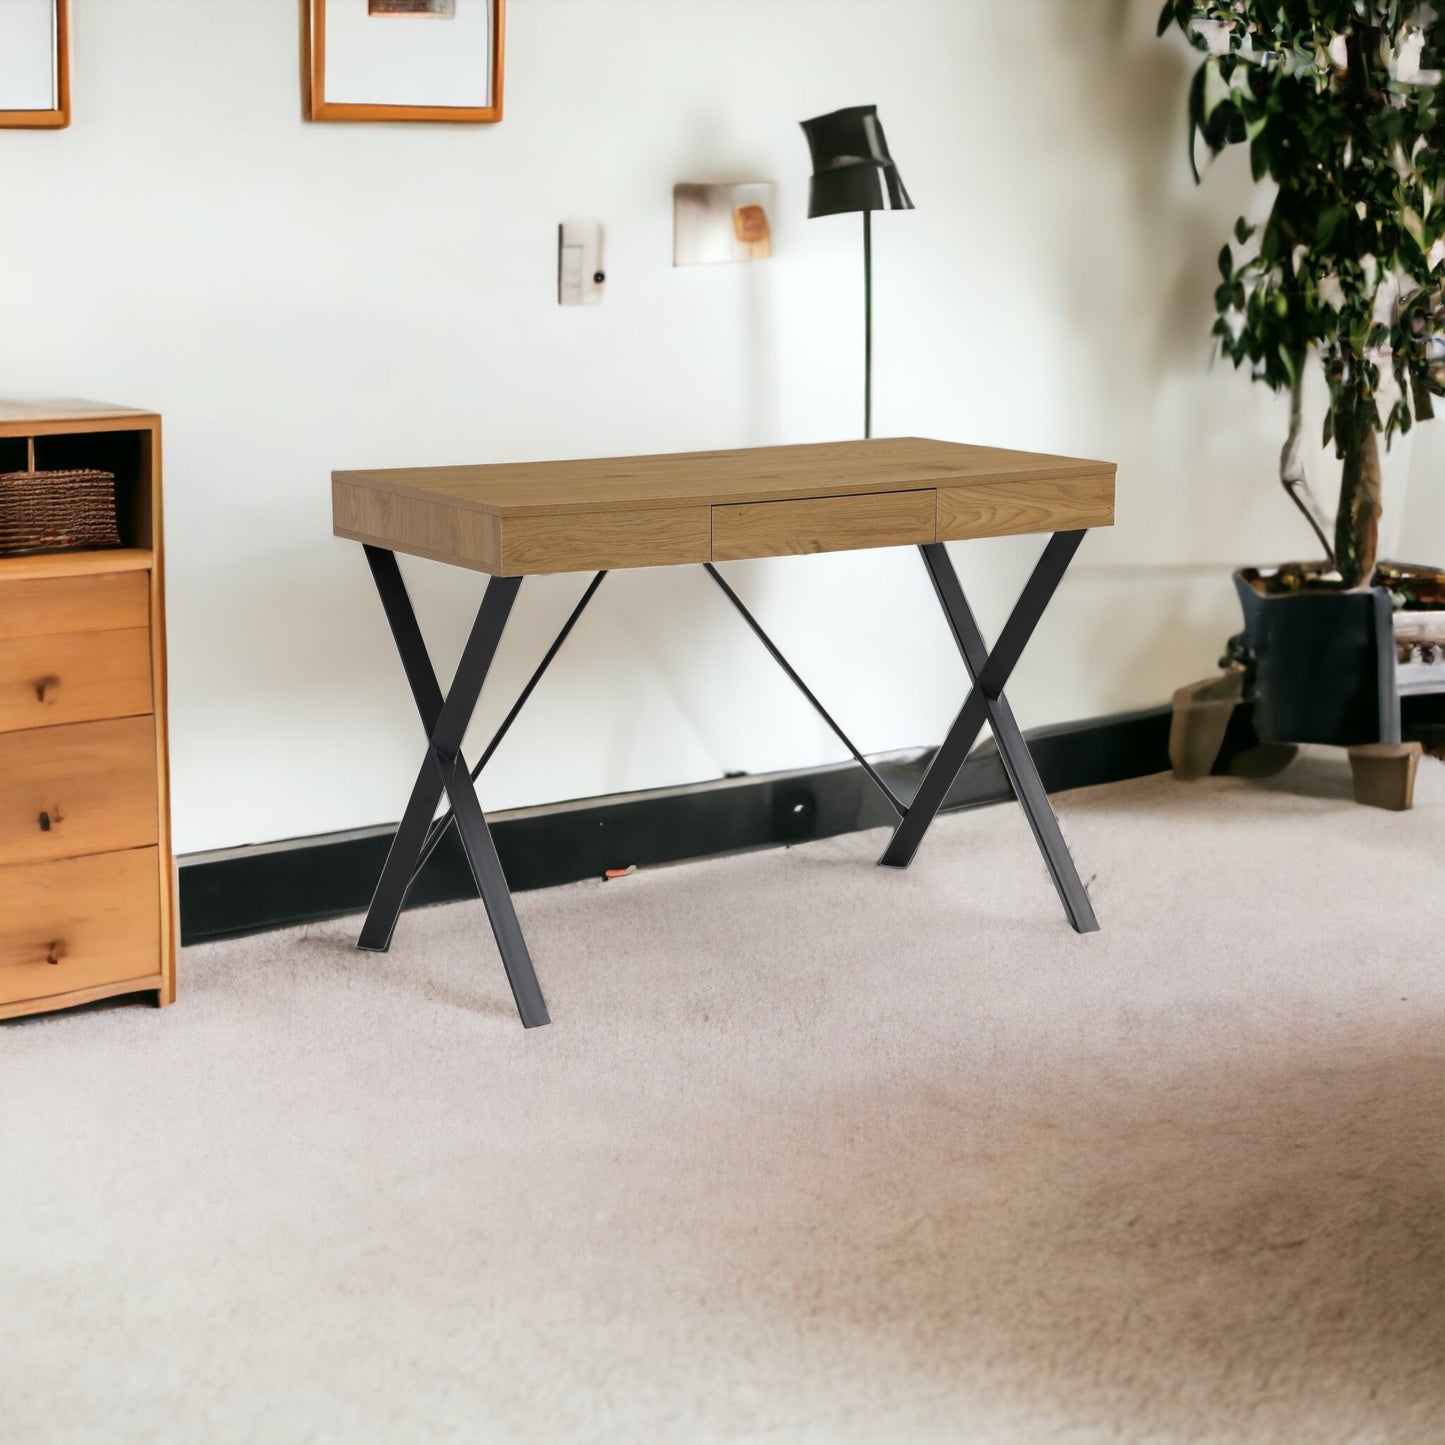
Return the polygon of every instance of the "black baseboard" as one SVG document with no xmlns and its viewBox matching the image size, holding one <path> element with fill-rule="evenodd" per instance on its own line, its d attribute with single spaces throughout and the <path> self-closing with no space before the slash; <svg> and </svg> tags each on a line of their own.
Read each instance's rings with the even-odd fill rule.
<svg viewBox="0 0 1445 1445">
<path fill-rule="evenodd" d="M 599 877 L 608 869 L 661 864 L 754 848 L 793 843 L 888 825 L 895 817 L 859 768 L 851 764 L 792 773 L 731 778 L 693 788 L 634 794 L 496 814 L 489 820 L 508 881 L 515 892 Z M 179 874 L 180 942 L 189 944 L 365 911 L 386 856 L 392 830 L 384 828 L 182 859 Z M 1161 708 L 1039 729 L 1026 735 L 1045 787 L 1052 792 L 1166 771 L 1170 709 Z M 408 897 L 411 906 L 477 896 L 455 830 L 451 830 L 416 880 Z M 969 757 L 943 807 L 953 810 L 1007 801 L 1013 795 L 999 757 L 990 744 Z M 878 769 L 899 796 L 910 797 L 932 753 L 878 761 Z"/>
</svg>

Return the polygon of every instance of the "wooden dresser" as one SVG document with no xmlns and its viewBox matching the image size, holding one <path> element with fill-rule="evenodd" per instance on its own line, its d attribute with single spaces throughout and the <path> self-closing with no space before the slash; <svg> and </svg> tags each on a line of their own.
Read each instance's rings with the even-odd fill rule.
<svg viewBox="0 0 1445 1445">
<path fill-rule="evenodd" d="M 152 413 L 77 401 L 21 403 L 0 401 L 0 473 L 24 470 L 31 440 L 38 470 L 94 466 L 116 474 L 121 548 L 0 559 L 0 1018 L 57 1009 L 114 995 L 149 992 L 162 1004 L 174 1001 L 174 887 L 169 825 L 161 506 L 160 418 Z"/>
</svg>

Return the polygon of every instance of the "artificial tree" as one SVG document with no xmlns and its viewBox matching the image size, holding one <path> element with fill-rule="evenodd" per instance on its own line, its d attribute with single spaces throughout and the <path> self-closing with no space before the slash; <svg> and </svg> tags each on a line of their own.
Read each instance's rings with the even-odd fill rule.
<svg viewBox="0 0 1445 1445">
<path fill-rule="evenodd" d="M 1232 144 L 1247 144 L 1254 176 L 1278 186 L 1267 221 L 1253 227 L 1242 216 L 1220 254 L 1214 332 L 1224 353 L 1274 390 L 1290 392 L 1290 425 L 1280 464 L 1280 480 L 1325 547 L 1327 562 L 1318 569 L 1282 569 L 1282 586 L 1365 588 L 1375 579 L 1381 502 L 1378 433 L 1389 439 L 1433 415 L 1432 394 L 1445 396 L 1445 123 L 1435 16 L 1429 6 L 1396 0 L 1167 0 L 1160 17 L 1159 34 L 1176 25 L 1206 57 L 1193 78 L 1189 98 L 1191 167 L 1199 139 L 1213 156 Z M 1329 386 L 1323 436 L 1342 461 L 1338 508 L 1332 526 L 1309 486 L 1301 459 L 1302 389 L 1307 368 L 1317 357 Z"/>
</svg>

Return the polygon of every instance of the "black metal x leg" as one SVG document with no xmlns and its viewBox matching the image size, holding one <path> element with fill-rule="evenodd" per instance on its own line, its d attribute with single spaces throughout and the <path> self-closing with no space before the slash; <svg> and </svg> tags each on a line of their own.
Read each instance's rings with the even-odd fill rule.
<svg viewBox="0 0 1445 1445">
<path fill-rule="evenodd" d="M 991 653 L 987 650 L 943 544 L 926 544 L 919 549 L 969 674 L 973 687 L 879 862 L 884 866 L 905 867 L 912 861 L 923 836 L 943 802 L 985 721 L 989 723 L 1006 769 L 1073 927 L 1080 932 L 1096 931 L 1099 925 L 1003 689 L 1085 534 L 1081 531 L 1054 533 Z"/>
<path fill-rule="evenodd" d="M 365 552 L 428 739 L 428 750 L 387 859 L 358 942 L 360 948 L 383 952 L 389 945 L 408 887 L 416 872 L 436 809 L 444 791 L 449 798 L 472 874 L 486 908 L 523 1025 L 533 1028 L 550 1020 L 493 841 L 460 746 L 520 586 L 520 578 L 491 578 L 447 695 L 443 698 L 393 552 L 367 545 Z"/>
</svg>

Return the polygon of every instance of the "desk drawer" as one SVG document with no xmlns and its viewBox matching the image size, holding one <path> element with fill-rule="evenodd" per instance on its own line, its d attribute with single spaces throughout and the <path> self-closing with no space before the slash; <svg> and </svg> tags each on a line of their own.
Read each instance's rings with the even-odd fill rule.
<svg viewBox="0 0 1445 1445">
<path fill-rule="evenodd" d="M 0 639 L 0 732 L 143 714 L 152 712 L 151 651 L 149 628 Z"/>
<path fill-rule="evenodd" d="M 710 514 L 706 504 L 684 507 L 628 508 L 564 515 L 541 515 L 506 518 L 501 525 L 499 574 L 508 576 L 584 570 L 605 570 L 705 562 L 709 559 Z"/>
<path fill-rule="evenodd" d="M 16 638 L 146 628 L 149 624 L 149 574 L 145 570 L 85 576 L 30 579 L 0 583 L 0 642 Z"/>
<path fill-rule="evenodd" d="M 935 540 L 936 491 L 932 490 L 875 493 L 775 502 L 716 505 L 712 508 L 714 561 L 925 543 Z"/>
<path fill-rule="evenodd" d="M 146 716 L 0 734 L 0 866 L 142 847 L 158 842 L 157 761 L 154 718 Z"/>
<path fill-rule="evenodd" d="M 0 1012 L 9 1004 L 134 980 L 141 986 L 160 987 L 159 859 L 154 847 L 90 857 L 0 868 Z"/>
<path fill-rule="evenodd" d="M 1105 527 L 1113 524 L 1115 479 L 1112 472 L 1095 476 L 1046 481 L 972 483 L 938 489 L 938 537 L 940 541 Z"/>
</svg>

